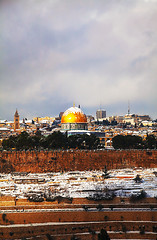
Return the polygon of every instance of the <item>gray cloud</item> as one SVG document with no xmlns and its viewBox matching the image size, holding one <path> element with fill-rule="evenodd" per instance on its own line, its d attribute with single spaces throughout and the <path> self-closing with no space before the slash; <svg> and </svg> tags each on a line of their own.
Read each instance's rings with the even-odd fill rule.
<svg viewBox="0 0 157 240">
<path fill-rule="evenodd" d="M 11 118 L 17 106 L 21 111 L 23 116 L 29 114 L 30 116 L 39 115 L 57 115 L 60 111 L 64 111 L 68 105 L 72 105 L 74 101 L 84 107 L 87 112 L 92 111 L 92 114 L 99 107 L 100 103 L 107 109 L 109 114 L 125 114 L 124 109 L 129 99 L 134 105 L 133 110 L 138 113 L 142 110 L 143 114 L 149 114 L 156 119 L 157 115 L 156 108 L 157 96 L 156 91 L 157 85 L 156 81 L 157 69 L 157 32 L 156 28 L 157 16 L 157 1 L 145 0 L 98 1 L 88 0 L 87 1 L 57 0 L 51 1 L 19 0 L 7 1 L 0 1 L 0 25 L 1 29 L 0 46 L 1 55 L 0 62 L 0 82 L 1 86 L 0 93 L 0 110 L 1 114 L 0 118 Z"/>
</svg>

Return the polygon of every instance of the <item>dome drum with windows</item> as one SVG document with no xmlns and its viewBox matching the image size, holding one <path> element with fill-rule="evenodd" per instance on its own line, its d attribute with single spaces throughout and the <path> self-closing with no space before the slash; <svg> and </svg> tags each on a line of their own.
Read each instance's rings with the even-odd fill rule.
<svg viewBox="0 0 157 240">
<path fill-rule="evenodd" d="M 87 120 L 86 116 L 82 111 L 80 108 L 76 107 L 72 107 L 68 109 L 63 113 L 61 120 L 62 127 L 61 128 L 66 131 L 67 130 L 87 130 Z"/>
</svg>

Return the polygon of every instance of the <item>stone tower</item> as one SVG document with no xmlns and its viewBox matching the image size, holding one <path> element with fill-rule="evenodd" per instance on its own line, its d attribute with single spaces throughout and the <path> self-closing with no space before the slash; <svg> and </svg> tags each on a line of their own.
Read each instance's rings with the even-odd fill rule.
<svg viewBox="0 0 157 240">
<path fill-rule="evenodd" d="M 17 109 L 16 110 L 16 111 L 14 115 L 14 131 L 17 131 L 15 130 L 20 129 L 19 119 L 19 115 Z"/>
</svg>

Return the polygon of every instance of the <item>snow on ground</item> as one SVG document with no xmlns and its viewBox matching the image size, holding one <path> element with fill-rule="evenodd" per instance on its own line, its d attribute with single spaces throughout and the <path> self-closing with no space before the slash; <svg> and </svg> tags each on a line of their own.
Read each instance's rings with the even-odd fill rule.
<svg viewBox="0 0 157 240">
<path fill-rule="evenodd" d="M 105 179 L 103 171 L 77 171 L 61 173 L 46 173 L 42 174 L 20 173 L 0 174 L 0 195 L 8 195 L 19 198 L 25 198 L 28 194 L 35 193 L 39 195 L 48 191 L 55 195 L 59 195 L 65 197 L 82 198 L 91 196 L 91 194 L 102 192 L 109 190 L 115 193 L 116 196 L 124 196 L 128 197 L 143 190 L 146 192 L 148 197 L 157 197 L 157 168 L 146 169 L 140 168 L 131 168 L 129 169 L 119 169 L 107 171 L 109 177 Z M 134 179 L 139 174 L 141 181 L 136 182 Z"/>
</svg>

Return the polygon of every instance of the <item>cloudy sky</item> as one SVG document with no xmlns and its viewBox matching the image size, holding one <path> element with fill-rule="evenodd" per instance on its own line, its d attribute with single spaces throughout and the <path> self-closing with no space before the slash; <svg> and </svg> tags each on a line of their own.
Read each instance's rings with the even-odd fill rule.
<svg viewBox="0 0 157 240">
<path fill-rule="evenodd" d="M 157 118 L 157 0 L 46 0 L 0 0 L 0 119 L 5 119 L 12 120 L 17 107 L 21 118 L 25 117 L 30 118 L 36 116 L 57 116 L 60 111 L 64 111 L 75 103 L 76 105 L 80 104 L 83 111 L 87 114 L 91 114 L 95 115 L 96 110 L 100 108 L 107 110 L 107 116 L 116 115 L 116 114 L 123 115 L 127 113 L 128 101 L 130 102 L 131 113 L 144 114 L 149 114 L 153 119 Z"/>
</svg>

